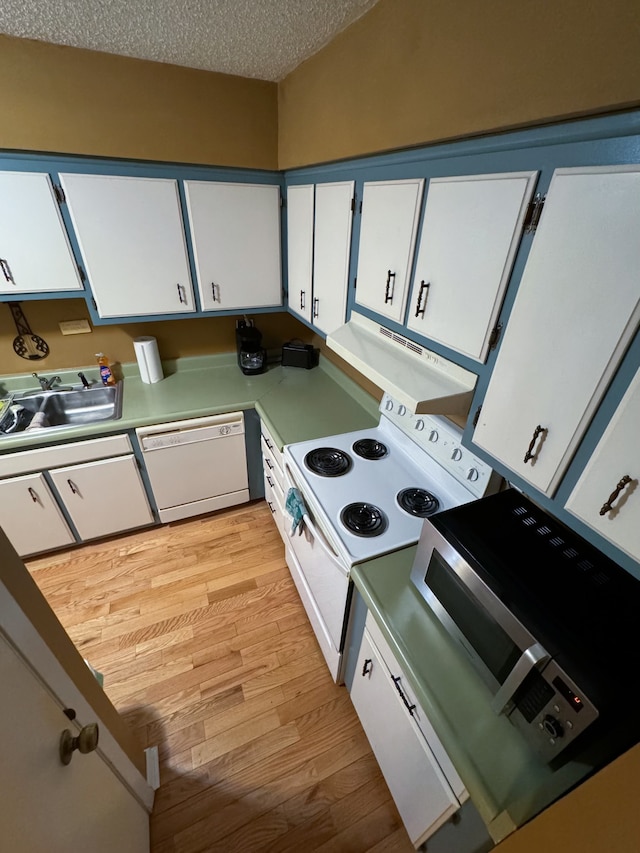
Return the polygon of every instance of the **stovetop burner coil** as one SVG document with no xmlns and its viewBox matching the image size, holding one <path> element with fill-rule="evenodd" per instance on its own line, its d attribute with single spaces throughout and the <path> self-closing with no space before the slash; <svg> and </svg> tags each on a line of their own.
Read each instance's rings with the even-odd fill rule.
<svg viewBox="0 0 640 853">
<path fill-rule="evenodd" d="M 440 503 L 437 497 L 426 490 L 421 488 L 412 487 L 402 490 L 397 497 L 397 501 L 400 507 L 410 514 L 417 517 L 426 518 L 433 514 L 439 509 Z"/>
<path fill-rule="evenodd" d="M 307 453 L 304 459 L 305 465 L 313 472 L 319 475 L 329 477 L 337 477 L 345 474 L 352 468 L 352 460 L 348 454 L 336 448 L 321 447 L 314 449 Z"/>
<path fill-rule="evenodd" d="M 377 460 L 386 457 L 389 451 L 385 444 L 373 438 L 366 438 L 358 440 L 354 443 L 352 449 L 359 456 L 368 460 Z"/>
<path fill-rule="evenodd" d="M 358 536 L 365 537 L 371 537 L 380 535 L 386 531 L 388 525 L 388 521 L 384 512 L 373 504 L 356 502 L 348 505 L 341 510 L 340 518 L 345 527 L 351 532 Z"/>
</svg>

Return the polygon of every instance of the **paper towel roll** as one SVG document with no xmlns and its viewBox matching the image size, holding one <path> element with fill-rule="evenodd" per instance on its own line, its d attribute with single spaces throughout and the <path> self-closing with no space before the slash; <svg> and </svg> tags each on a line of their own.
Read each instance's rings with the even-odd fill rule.
<svg viewBox="0 0 640 853">
<path fill-rule="evenodd" d="M 156 383 L 164 378 L 162 366 L 155 337 L 147 336 L 134 338 L 133 343 L 142 381 L 148 384 Z"/>
</svg>

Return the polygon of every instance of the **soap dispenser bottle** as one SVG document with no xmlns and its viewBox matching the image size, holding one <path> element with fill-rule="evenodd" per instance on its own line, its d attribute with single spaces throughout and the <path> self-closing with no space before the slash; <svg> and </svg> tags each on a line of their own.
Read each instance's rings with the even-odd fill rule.
<svg viewBox="0 0 640 853">
<path fill-rule="evenodd" d="M 97 353 L 96 356 L 99 367 L 100 375 L 103 385 L 108 386 L 116 384 L 107 356 L 102 353 Z"/>
</svg>

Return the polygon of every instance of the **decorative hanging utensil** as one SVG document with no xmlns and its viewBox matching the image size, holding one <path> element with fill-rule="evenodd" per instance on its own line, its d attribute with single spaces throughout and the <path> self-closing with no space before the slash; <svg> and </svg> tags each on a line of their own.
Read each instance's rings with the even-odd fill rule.
<svg viewBox="0 0 640 853">
<path fill-rule="evenodd" d="M 13 348 L 17 355 L 28 360 L 37 360 L 45 358 L 50 352 L 49 346 L 45 340 L 38 335 L 33 333 L 23 312 L 19 302 L 11 302 L 7 303 L 12 313 L 18 335 L 13 339 Z"/>
</svg>

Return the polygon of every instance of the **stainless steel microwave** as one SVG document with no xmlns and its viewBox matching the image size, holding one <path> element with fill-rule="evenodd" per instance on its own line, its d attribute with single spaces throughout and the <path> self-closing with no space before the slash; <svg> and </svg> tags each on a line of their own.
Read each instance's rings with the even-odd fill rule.
<svg viewBox="0 0 640 853">
<path fill-rule="evenodd" d="M 640 583 L 517 491 L 512 489 L 438 514 L 425 521 L 411 575 L 414 586 L 488 686 L 491 705 L 496 714 L 506 714 L 547 762 L 562 761 L 561 753 L 576 753 L 567 749 L 591 727 L 603 729 L 598 718 L 613 707 L 620 723 L 625 674 L 630 675 L 623 662 L 631 635 L 633 609 L 640 607 Z M 627 726 L 620 734 L 619 751 L 636 737 Z"/>
</svg>

